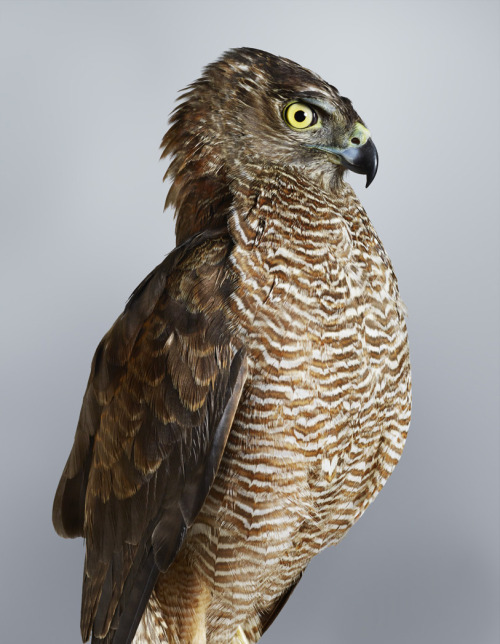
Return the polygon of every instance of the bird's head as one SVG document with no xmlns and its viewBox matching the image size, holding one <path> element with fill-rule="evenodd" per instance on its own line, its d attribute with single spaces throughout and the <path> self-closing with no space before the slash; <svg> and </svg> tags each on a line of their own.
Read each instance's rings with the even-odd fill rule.
<svg viewBox="0 0 500 644">
<path fill-rule="evenodd" d="M 166 176 L 174 180 L 166 202 L 182 212 L 182 218 L 203 218 L 203 210 L 210 206 L 212 211 L 229 206 L 228 185 L 255 173 L 255 168 L 274 166 L 293 168 L 324 189 L 335 190 L 346 169 L 367 175 L 367 187 L 376 175 L 378 161 L 377 152 L 368 130 L 348 99 L 314 73 L 289 60 L 256 49 L 242 48 L 228 51 L 216 62 L 206 67 L 200 79 L 191 85 L 181 97 L 182 102 L 172 115 L 172 126 L 163 139 L 163 156 L 172 155 L 172 161 Z M 190 214 L 194 207 L 200 212 Z"/>
</svg>

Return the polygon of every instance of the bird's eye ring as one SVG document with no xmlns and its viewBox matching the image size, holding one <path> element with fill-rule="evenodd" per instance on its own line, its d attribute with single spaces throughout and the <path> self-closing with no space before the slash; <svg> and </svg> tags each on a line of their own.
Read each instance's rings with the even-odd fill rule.
<svg viewBox="0 0 500 644">
<path fill-rule="evenodd" d="M 297 102 L 293 102 L 286 105 L 283 111 L 283 117 L 285 121 L 292 129 L 303 130 L 310 128 L 318 123 L 318 115 L 310 106 L 304 103 Z"/>
</svg>

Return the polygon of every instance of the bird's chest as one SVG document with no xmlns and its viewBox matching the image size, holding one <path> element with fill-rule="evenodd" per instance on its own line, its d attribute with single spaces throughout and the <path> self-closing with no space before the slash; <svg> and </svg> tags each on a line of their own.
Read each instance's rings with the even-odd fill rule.
<svg viewBox="0 0 500 644">
<path fill-rule="evenodd" d="M 335 542 L 360 514 L 383 484 L 395 462 L 389 467 L 384 464 L 385 453 L 389 448 L 394 458 L 399 457 L 406 434 L 406 420 L 393 422 L 396 416 L 409 417 L 409 373 L 404 318 L 393 274 L 375 245 L 356 244 L 347 223 L 338 218 L 327 221 L 323 229 L 280 231 L 275 223 L 273 230 L 261 231 L 262 223 L 245 221 L 241 229 L 242 243 L 235 248 L 232 262 L 240 278 L 231 305 L 242 339 L 249 352 L 249 378 L 230 440 L 240 467 L 248 466 L 261 471 L 263 479 L 272 482 L 274 490 L 286 490 L 288 504 L 295 503 L 299 515 L 307 515 Z M 338 517 L 338 529 L 334 537 L 331 528 L 332 513 Z M 255 502 L 271 502 L 256 491 Z"/>
</svg>

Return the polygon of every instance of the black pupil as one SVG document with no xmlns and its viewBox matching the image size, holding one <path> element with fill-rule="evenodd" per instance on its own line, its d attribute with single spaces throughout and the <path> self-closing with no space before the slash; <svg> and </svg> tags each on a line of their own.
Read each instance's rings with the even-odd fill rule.
<svg viewBox="0 0 500 644">
<path fill-rule="evenodd" d="M 306 120 L 306 115 L 304 111 L 302 110 L 298 110 L 295 115 L 295 120 L 300 123 Z"/>
</svg>

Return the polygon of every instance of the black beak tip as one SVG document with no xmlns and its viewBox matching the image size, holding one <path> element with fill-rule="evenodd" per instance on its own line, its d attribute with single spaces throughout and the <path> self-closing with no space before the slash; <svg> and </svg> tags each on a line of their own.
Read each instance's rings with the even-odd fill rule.
<svg viewBox="0 0 500 644">
<path fill-rule="evenodd" d="M 372 163 L 370 168 L 367 174 L 366 186 L 364 187 L 368 188 L 373 181 L 377 173 L 378 167 L 378 153 L 375 146 L 373 146 L 373 152 Z"/>
</svg>

